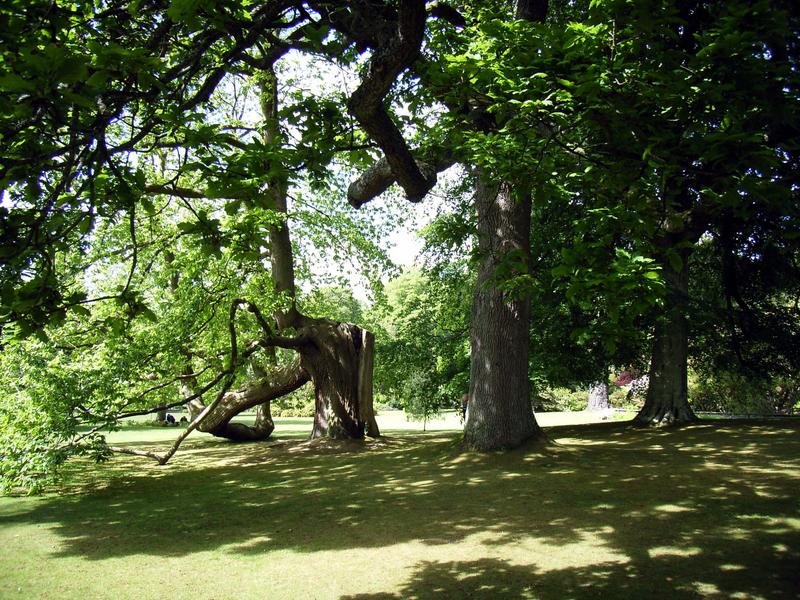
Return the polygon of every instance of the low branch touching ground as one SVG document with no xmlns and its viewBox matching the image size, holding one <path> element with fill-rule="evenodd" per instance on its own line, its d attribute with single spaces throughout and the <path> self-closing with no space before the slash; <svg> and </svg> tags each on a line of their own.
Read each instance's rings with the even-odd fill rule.
<svg viewBox="0 0 800 600">
<path fill-rule="evenodd" d="M 236 371 L 239 361 L 239 355 L 235 322 L 236 316 L 240 307 L 244 306 L 253 307 L 257 313 L 257 308 L 246 300 L 237 299 L 232 302 L 229 313 L 228 330 L 229 328 L 230 349 L 229 362 L 227 367 L 214 381 L 224 378 L 223 384 L 212 403 L 196 416 L 181 433 L 169 449 L 165 452 L 161 453 L 114 446 L 109 446 L 109 451 L 123 453 L 153 458 L 161 465 L 166 464 L 189 434 L 196 429 L 202 422 L 223 400 L 235 380 Z M 245 356 L 253 353 L 258 346 L 248 348 Z M 185 398 L 182 403 L 188 402 Z"/>
</svg>

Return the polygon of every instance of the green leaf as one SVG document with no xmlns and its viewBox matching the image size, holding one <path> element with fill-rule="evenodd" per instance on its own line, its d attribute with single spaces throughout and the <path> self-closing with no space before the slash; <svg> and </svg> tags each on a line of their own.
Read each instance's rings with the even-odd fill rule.
<svg viewBox="0 0 800 600">
<path fill-rule="evenodd" d="M 80 315 L 88 317 L 91 316 L 91 311 L 86 307 L 82 305 L 78 305 L 71 307 L 71 310 L 76 313 Z"/>
<path fill-rule="evenodd" d="M 140 201 L 142 207 L 148 215 L 152 216 L 156 213 L 155 207 L 150 197 L 146 196 L 141 196 Z"/>
<path fill-rule="evenodd" d="M 147 307 L 142 306 L 137 310 L 138 314 L 142 315 L 147 319 L 152 322 L 158 322 L 158 317 L 151 309 Z"/>
<path fill-rule="evenodd" d="M 4 91 L 19 92 L 27 92 L 34 91 L 38 85 L 35 82 L 29 81 L 14 73 L 11 73 L 0 76 L 0 90 Z"/>
</svg>

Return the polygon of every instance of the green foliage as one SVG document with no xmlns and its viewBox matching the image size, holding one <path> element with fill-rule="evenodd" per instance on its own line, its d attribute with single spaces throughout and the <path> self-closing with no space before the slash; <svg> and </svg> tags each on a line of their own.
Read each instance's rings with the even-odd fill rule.
<svg viewBox="0 0 800 600">
<path fill-rule="evenodd" d="M 754 234 L 746 240 L 729 239 L 730 231 L 705 239 L 697 246 L 689 266 L 694 274 L 691 281 L 690 294 L 693 299 L 691 327 L 693 331 L 691 348 L 694 368 L 706 377 L 713 377 L 716 372 L 738 372 L 750 380 L 766 382 L 772 379 L 791 379 L 800 367 L 800 314 L 796 300 L 800 292 L 800 274 L 797 267 L 798 250 L 793 242 L 785 239 L 785 233 L 756 225 Z M 739 242 L 747 246 L 747 252 L 738 251 Z"/>
<path fill-rule="evenodd" d="M 537 390 L 533 402 L 535 411 L 540 412 L 580 411 L 586 408 L 588 395 L 586 390 L 574 390 L 569 388 L 559 387 L 548 387 Z"/>
<path fill-rule="evenodd" d="M 519 293 L 526 288 L 534 299 L 533 353 L 539 377 L 565 383 L 588 380 L 611 363 L 637 362 L 664 297 L 663 269 L 680 269 L 682 253 L 708 232 L 727 246 L 728 262 L 738 262 L 739 284 L 728 275 L 719 298 L 733 300 L 735 324 L 727 340 L 734 347 L 738 337 L 754 339 L 753 354 L 770 356 L 770 349 L 781 348 L 784 356 L 771 362 L 796 365 L 790 354 L 797 318 L 789 307 L 796 296 L 798 273 L 786 268 L 781 291 L 774 285 L 770 302 L 763 303 L 745 274 L 764 256 L 796 257 L 800 220 L 797 213 L 798 91 L 798 12 L 788 2 L 715 2 L 702 4 L 612 2 L 554 3 L 547 24 L 533 24 L 510 20 L 507 14 L 487 6 L 443 55 L 438 84 L 448 87 L 450 103 L 488 112 L 492 118 L 454 134 L 460 153 L 495 177 L 529 187 L 534 199 L 533 272 L 511 268 L 503 288 Z M 703 339 L 694 346 L 702 352 Z"/>
<path fill-rule="evenodd" d="M 300 305 L 305 314 L 311 316 L 329 318 L 337 321 L 356 324 L 364 324 L 364 310 L 362 305 L 354 296 L 350 289 L 337 286 L 328 286 L 315 289 L 309 294 L 303 298 Z"/>
<path fill-rule="evenodd" d="M 800 410 L 800 388 L 793 378 L 777 378 L 770 380 L 754 378 L 742 373 L 719 371 L 709 375 L 695 374 L 690 378 L 689 397 L 694 410 L 699 411 L 719 412 L 730 415 L 760 415 L 791 414 Z"/>
<path fill-rule="evenodd" d="M 650 247 L 633 233 L 642 229 L 642 221 L 623 207 L 590 210 L 571 199 L 563 203 L 553 202 L 535 208 L 532 236 L 533 255 L 537 257 L 532 274 L 535 282 L 530 288 L 532 303 L 531 350 L 532 378 L 553 385 L 586 385 L 602 376 L 611 364 L 637 364 L 646 354 L 648 324 L 662 300 L 664 288 L 658 266 L 647 254 Z"/>
<path fill-rule="evenodd" d="M 467 329 L 470 285 L 469 275 L 462 265 L 455 264 L 446 272 L 426 274 L 416 270 L 409 270 L 387 284 L 384 300 L 374 306 L 367 319 L 376 333 L 376 358 L 374 379 L 377 390 L 393 404 L 398 404 L 414 415 L 436 414 L 439 408 L 460 406 L 460 399 L 468 390 L 469 356 Z"/>
<path fill-rule="evenodd" d="M 71 361 L 43 342 L 32 339 L 20 343 L 7 345 L 0 357 L 0 429 L 0 493 L 8 493 L 20 490 L 31 493 L 38 492 L 58 477 L 60 467 L 68 457 L 78 454 L 93 456 L 97 461 L 107 457 L 101 436 L 86 436 L 81 447 L 73 447 L 68 443 L 78 432 L 80 421 L 79 411 L 94 398 L 100 397 L 104 401 L 113 394 L 113 373 L 98 370 L 95 357 L 85 355 L 81 361 Z"/>
<path fill-rule="evenodd" d="M 315 400 L 313 387 L 309 384 L 306 385 L 295 391 L 276 400 L 271 403 L 271 413 L 273 417 L 312 417 L 315 413 Z"/>
</svg>

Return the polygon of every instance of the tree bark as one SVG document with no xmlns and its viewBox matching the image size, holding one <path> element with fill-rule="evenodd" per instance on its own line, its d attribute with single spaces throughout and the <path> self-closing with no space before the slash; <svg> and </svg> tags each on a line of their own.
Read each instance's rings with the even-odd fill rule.
<svg viewBox="0 0 800 600">
<path fill-rule="evenodd" d="M 478 249 L 482 259 L 479 270 L 471 316 L 471 353 L 469 407 L 464 436 L 465 445 L 481 451 L 516 447 L 530 439 L 544 436 L 535 419 L 531 405 L 528 372 L 530 299 L 511 297 L 496 286 L 497 272 L 504 260 L 521 261 L 521 267 L 529 262 L 531 197 L 527 193 L 518 199 L 513 196 L 511 185 L 507 182 L 498 185 L 488 182 L 483 173 L 479 173 L 475 199 L 478 221 Z"/>
<path fill-rule="evenodd" d="M 587 408 L 588 411 L 602 411 L 610 409 L 611 405 L 609 399 L 609 389 L 607 381 L 598 381 L 591 384 L 589 388 Z"/>
<path fill-rule="evenodd" d="M 260 441 L 269 438 L 274 429 L 274 424 L 271 416 L 270 405 L 271 400 L 285 395 L 297 389 L 309 381 L 309 376 L 298 360 L 293 363 L 274 368 L 267 372 L 264 377 L 241 388 L 227 393 L 218 406 L 201 421 L 197 430 L 235 441 Z M 253 426 L 231 421 L 240 413 L 256 406 L 256 416 Z M 192 420 L 205 409 L 205 405 L 199 401 L 195 400 L 186 404 Z M 193 391 L 196 387 L 191 379 L 184 379 L 184 397 L 194 395 Z"/>
<path fill-rule="evenodd" d="M 687 318 L 689 273 L 688 260 L 690 252 L 686 249 L 679 252 L 681 263 L 680 270 L 676 270 L 662 258 L 661 262 L 666 288 L 664 314 L 655 327 L 648 388 L 645 404 L 634 419 L 634 423 L 640 425 L 671 425 L 692 422 L 698 420 L 688 403 L 688 382 L 687 377 L 688 355 L 688 322 Z"/>
<path fill-rule="evenodd" d="M 375 337 L 373 333 L 366 330 L 362 330 L 362 348 L 360 353 L 359 374 L 359 388 L 358 392 L 360 401 L 361 415 L 365 422 L 366 432 L 369 437 L 380 437 L 380 433 L 375 416 L 373 401 L 373 382 Z"/>
<path fill-rule="evenodd" d="M 371 431 L 370 435 L 379 435 L 373 413 L 371 383 L 372 345 L 364 346 L 365 331 L 354 325 L 315 318 L 303 331 L 313 341 L 300 351 L 301 363 L 309 374 L 315 389 L 315 415 L 311 438 L 328 437 L 338 439 L 362 439 L 367 431 Z"/>
</svg>

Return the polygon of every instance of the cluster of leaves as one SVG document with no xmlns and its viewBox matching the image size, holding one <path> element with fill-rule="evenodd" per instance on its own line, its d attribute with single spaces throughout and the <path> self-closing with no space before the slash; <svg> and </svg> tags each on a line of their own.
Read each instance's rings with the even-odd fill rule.
<svg viewBox="0 0 800 600">
<path fill-rule="evenodd" d="M 708 237 L 698 245 L 690 263 L 693 273 L 690 294 L 694 301 L 691 312 L 693 368 L 704 378 L 713 379 L 716 373 L 740 373 L 759 385 L 774 386 L 796 373 L 800 363 L 798 351 L 800 313 L 797 308 L 800 291 L 798 287 L 797 251 L 778 234 L 752 236 L 740 246 L 721 236 Z M 739 250 L 743 246 L 747 248 L 746 253 Z"/>
<path fill-rule="evenodd" d="M 585 409 L 587 405 L 587 393 L 586 389 L 573 389 L 565 387 L 546 387 L 538 389 L 533 400 L 534 408 L 535 412 L 547 412 L 576 411 Z"/>
</svg>

